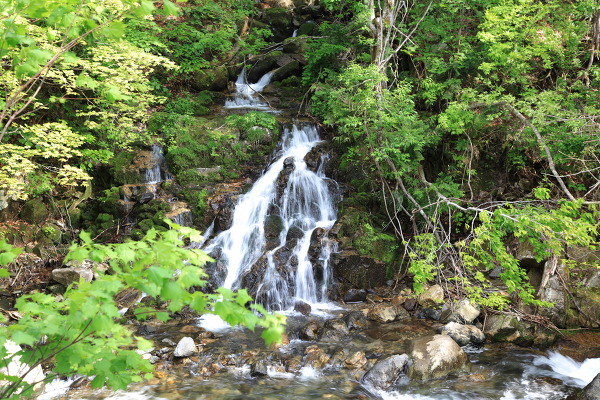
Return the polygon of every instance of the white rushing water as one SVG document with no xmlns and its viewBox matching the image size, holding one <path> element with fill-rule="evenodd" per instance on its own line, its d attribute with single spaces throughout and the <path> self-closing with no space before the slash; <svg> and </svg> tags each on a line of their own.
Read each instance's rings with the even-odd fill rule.
<svg viewBox="0 0 600 400">
<path fill-rule="evenodd" d="M 233 98 L 226 100 L 224 107 L 231 109 L 247 109 L 270 110 L 269 105 L 264 101 L 260 99 L 260 92 L 270 83 L 273 72 L 270 72 L 261 77 L 258 82 L 251 84 L 247 82 L 245 67 L 238 77 L 235 83 L 236 87 L 236 92 Z"/>
<path fill-rule="evenodd" d="M 311 237 L 316 228 L 330 229 L 336 218 L 335 204 L 326 179 L 321 170 L 314 172 L 307 167 L 304 157 L 320 140 L 316 127 L 311 124 L 300 126 L 295 124 L 290 128 L 285 128 L 282 137 L 282 147 L 278 158 L 256 182 L 250 191 L 240 198 L 233 214 L 233 221 L 230 229 L 219 234 L 205 249 L 209 253 L 217 249 L 219 253 L 219 262 L 226 266 L 226 273 L 222 285 L 227 288 L 236 289 L 241 288 L 241 279 L 264 254 L 267 264 L 263 280 L 259 285 L 257 293 L 263 303 L 268 307 L 284 308 L 290 305 L 290 295 L 298 299 L 311 303 L 316 303 L 324 299 L 325 284 L 330 276 L 328 262 L 333 246 L 325 239 L 319 259 L 323 272 L 320 285 L 315 278 L 309 254 Z M 290 229 L 294 229 L 298 237 L 293 253 L 294 265 L 276 265 L 276 252 L 284 246 Z M 278 239 L 279 245 L 266 253 L 265 225 L 269 216 L 281 220 L 282 228 Z M 282 195 L 278 198 L 278 179 L 285 168 L 293 168 Z M 294 287 L 289 287 L 288 280 L 281 271 L 281 267 L 295 270 L 293 281 Z"/>
<path fill-rule="evenodd" d="M 583 387 L 592 381 L 596 375 L 600 374 L 600 358 L 590 358 L 582 362 L 578 362 L 571 358 L 563 355 L 557 352 L 549 352 L 547 357 L 541 356 L 534 359 L 533 365 L 540 367 L 546 366 L 550 368 L 550 376 L 563 380 L 566 383 L 574 386 Z"/>
<path fill-rule="evenodd" d="M 152 148 L 152 153 L 153 163 L 152 167 L 146 170 L 144 176 L 144 183 L 149 184 L 156 184 L 161 182 L 165 180 L 172 179 L 172 176 L 163 172 L 163 168 L 166 162 L 165 158 L 161 147 L 153 143 Z"/>
</svg>

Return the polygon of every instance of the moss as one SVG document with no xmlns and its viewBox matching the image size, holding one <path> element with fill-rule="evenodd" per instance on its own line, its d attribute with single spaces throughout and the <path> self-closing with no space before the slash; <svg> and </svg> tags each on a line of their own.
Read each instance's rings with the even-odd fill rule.
<svg viewBox="0 0 600 400">
<path fill-rule="evenodd" d="M 38 198 L 27 201 L 24 205 L 20 215 L 23 220 L 33 225 L 40 225 L 45 221 L 49 214 L 48 209 L 41 199 Z"/>
<path fill-rule="evenodd" d="M 395 237 L 384 232 L 375 226 L 366 213 L 356 208 L 347 208 L 341 218 L 342 225 L 340 230 L 339 235 L 346 246 L 354 247 L 359 253 L 373 258 L 390 266 L 394 263 L 398 246 Z"/>
<path fill-rule="evenodd" d="M 133 184 L 141 182 L 142 178 L 140 172 L 136 169 L 128 168 L 132 163 L 135 153 L 133 152 L 121 152 L 114 157 L 111 163 L 111 172 L 116 183 L 120 185 L 129 184 Z"/>
<path fill-rule="evenodd" d="M 43 236 L 47 241 L 52 243 L 57 244 L 61 242 L 62 234 L 61 229 L 57 226 L 54 224 L 49 223 L 42 226 L 41 230 L 40 230 Z"/>
</svg>

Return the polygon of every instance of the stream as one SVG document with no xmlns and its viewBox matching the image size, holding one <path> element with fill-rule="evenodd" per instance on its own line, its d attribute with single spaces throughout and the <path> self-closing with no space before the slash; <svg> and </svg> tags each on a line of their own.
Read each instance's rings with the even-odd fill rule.
<svg viewBox="0 0 600 400">
<path fill-rule="evenodd" d="M 579 362 L 555 352 L 547 353 L 502 345 L 487 345 L 481 348 L 466 347 L 471 364 L 471 373 L 423 382 L 412 381 L 402 375 L 387 391 L 371 389 L 360 383 L 360 368 L 351 368 L 343 362 L 357 352 L 365 352 L 367 366 L 385 356 L 404 353 L 408 340 L 434 332 L 441 324 L 430 321 L 413 319 L 385 324 L 370 324 L 353 332 L 344 340 L 321 341 L 317 344 L 329 359 L 318 368 L 307 366 L 302 359 L 315 341 L 300 340 L 291 332 L 288 343 L 276 350 L 266 349 L 258 334 L 239 328 L 232 329 L 213 317 L 205 317 L 196 323 L 214 335 L 203 346 L 199 355 L 185 361 L 178 361 L 165 377 L 132 387 L 126 392 L 75 390 L 64 393 L 70 381 L 58 381 L 48 386 L 42 400 L 57 398 L 82 399 L 168 399 L 373 399 L 396 400 L 467 400 L 478 399 L 501 400 L 526 399 L 560 400 L 589 383 L 600 371 L 600 359 L 589 359 Z M 203 249 L 217 260 L 206 271 L 215 275 L 219 285 L 234 289 L 252 286 L 251 294 L 270 310 L 281 310 L 287 314 L 290 331 L 313 320 L 322 321 L 339 317 L 342 307 L 328 302 L 326 294 L 332 277 L 328 257 L 337 250 L 327 236 L 337 217 L 337 184 L 323 174 L 324 155 L 317 166 L 308 167 L 305 156 L 321 142 L 316 125 L 290 122 L 284 125 L 279 146 L 263 174 L 246 194 L 241 196 L 234 211 L 231 227 L 206 241 Z M 270 73 L 254 84 L 248 84 L 243 70 L 236 83 L 236 94 L 225 103 L 225 109 L 274 111 L 260 98 L 260 91 L 269 83 Z M 279 223 L 279 232 L 267 241 L 265 226 L 270 219 Z M 309 304 L 313 312 L 308 317 L 292 310 L 298 301 Z M 154 336 L 155 342 L 182 334 L 166 330 Z M 164 178 L 157 169 L 147 180 L 156 181 Z"/>
</svg>

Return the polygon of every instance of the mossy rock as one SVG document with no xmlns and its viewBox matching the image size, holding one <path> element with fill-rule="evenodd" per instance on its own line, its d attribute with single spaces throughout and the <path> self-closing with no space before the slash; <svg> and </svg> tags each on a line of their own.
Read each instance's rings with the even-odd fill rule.
<svg viewBox="0 0 600 400">
<path fill-rule="evenodd" d="M 317 28 L 317 24 L 313 21 L 308 21 L 306 22 L 301 24 L 297 30 L 297 35 L 298 37 L 306 35 L 308 36 L 313 34 Z"/>
<path fill-rule="evenodd" d="M 285 53 L 298 54 L 305 54 L 309 47 L 308 42 L 308 38 L 304 37 L 292 37 L 284 40 L 283 45 L 283 50 Z"/>
<path fill-rule="evenodd" d="M 47 207 L 40 198 L 29 200 L 25 203 L 22 210 L 20 214 L 21 219 L 33 225 L 39 225 L 43 223 L 49 216 L 49 212 Z"/>
<path fill-rule="evenodd" d="M 40 231 L 42 235 L 45 240 L 51 243 L 58 244 L 61 242 L 62 236 L 62 232 L 60 228 L 56 224 L 48 223 L 43 225 Z"/>
<path fill-rule="evenodd" d="M 134 184 L 142 182 L 142 177 L 138 169 L 133 168 L 129 168 L 132 164 L 135 153 L 133 152 L 121 152 L 115 156 L 112 162 L 111 172 L 116 183 L 120 185 L 129 184 Z"/>
<path fill-rule="evenodd" d="M 279 51 L 275 51 L 265 55 L 261 55 L 253 57 L 250 61 L 251 66 L 248 69 L 246 75 L 248 82 L 253 83 L 257 82 L 260 78 L 268 72 L 274 69 L 278 66 L 278 60 L 283 53 Z"/>
<path fill-rule="evenodd" d="M 390 264 L 394 261 L 398 245 L 394 236 L 388 234 L 373 226 L 374 224 L 370 221 L 366 212 L 360 210 L 355 208 L 347 208 L 339 220 L 340 227 L 338 235 L 338 239 L 347 247 L 355 248 L 361 254 L 371 257 L 380 262 Z"/>
<path fill-rule="evenodd" d="M 218 66 L 214 68 L 201 70 L 195 73 L 192 78 L 191 87 L 195 90 L 199 92 L 208 90 L 213 91 L 219 91 L 226 90 L 228 86 L 229 74 L 226 66 Z"/>
<path fill-rule="evenodd" d="M 294 60 L 274 71 L 273 70 L 272 81 L 280 81 L 287 78 L 291 76 L 298 76 L 301 72 L 301 68 L 300 63 L 296 60 Z"/>
</svg>

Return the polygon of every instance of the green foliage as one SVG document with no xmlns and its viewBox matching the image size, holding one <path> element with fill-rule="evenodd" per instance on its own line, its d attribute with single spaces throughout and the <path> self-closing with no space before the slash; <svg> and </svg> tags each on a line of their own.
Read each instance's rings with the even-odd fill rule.
<svg viewBox="0 0 600 400">
<path fill-rule="evenodd" d="M 279 126 L 274 115 L 268 113 L 256 111 L 251 111 L 244 114 L 232 114 L 226 118 L 226 124 L 231 127 L 239 130 L 240 137 L 252 144 L 254 143 L 271 142 L 278 137 L 274 133 L 279 132 Z"/>
<path fill-rule="evenodd" d="M 114 300 L 116 294 L 127 288 L 136 289 L 164 302 L 165 309 L 138 305 L 132 315 L 141 320 L 153 317 L 166 321 L 171 313 L 180 311 L 185 305 L 200 313 L 214 313 L 233 325 L 241 324 L 252 330 L 257 326 L 263 327 L 262 336 L 268 344 L 281 340 L 285 318 L 280 315 L 269 314 L 259 305 L 245 306 L 251 299 L 244 289 L 235 293 L 224 288 L 211 295 L 199 291 L 189 292 L 191 286 L 203 286 L 205 275 L 201 268 L 210 258 L 200 250 L 185 247 L 184 240 L 199 241 L 201 237 L 198 231 L 165 221 L 171 229 L 162 233 L 152 229 L 139 241 L 102 245 L 93 243 L 89 235 L 83 231 L 80 245 L 72 244 L 67 260 L 80 260 L 89 259 L 95 262 L 108 262 L 113 274 L 101 274 L 100 278 L 90 282 L 83 281 L 70 285 L 60 301 L 53 295 L 34 293 L 21 296 L 15 305 L 24 318 L 0 331 L 0 345 L 9 340 L 25 349 L 9 356 L 0 346 L 0 357 L 18 357 L 32 367 L 54 360 L 52 372 L 47 379 L 51 380 L 54 376 L 80 374 L 94 377 L 92 387 L 108 386 L 114 389 L 125 389 L 129 383 L 152 377 L 153 366 L 134 350 L 149 350 L 153 345 L 143 338 L 133 335 L 127 326 L 121 324 L 122 318 Z M 11 377 L 11 383 L 0 388 L 0 398 L 20 399 L 18 390 L 28 386 L 18 377 Z M 0 263 L 10 262 L 18 252 L 2 242 L 0 246 Z"/>
<path fill-rule="evenodd" d="M 437 258 L 438 251 L 435 236 L 431 233 L 425 233 L 414 237 L 411 246 L 411 250 L 409 253 L 410 260 L 408 270 L 413 276 L 413 289 L 417 295 L 423 292 L 427 283 L 432 282 L 437 275 L 438 269 L 443 268 L 439 264 Z"/>
<path fill-rule="evenodd" d="M 461 257 L 468 268 L 491 270 L 497 267 L 503 268 L 500 277 L 508 289 L 509 293 L 516 293 L 526 303 L 542 305 L 535 297 L 533 289 L 530 285 L 525 270 L 521 268 L 515 256 L 508 251 L 505 242 L 509 235 L 531 246 L 538 262 L 548 258 L 552 255 L 560 256 L 566 246 L 583 246 L 594 249 L 596 245 L 596 236 L 598 232 L 597 211 L 584 209 L 581 201 L 572 202 L 563 200 L 557 207 L 548 207 L 532 204 L 521 207 L 509 205 L 498 208 L 491 213 L 482 211 L 479 215 L 480 223 L 474 230 L 474 237 L 463 245 Z M 537 193 L 542 196 L 548 195 L 539 189 Z"/>
<path fill-rule="evenodd" d="M 180 66 L 179 73 L 181 77 L 216 65 L 216 60 L 221 60 L 232 52 L 236 43 L 242 47 L 242 54 L 251 54 L 266 45 L 264 39 L 272 34 L 264 29 L 251 29 L 250 34 L 243 38 L 239 38 L 238 23 L 253 14 L 255 10 L 251 1 L 228 1 L 207 1 L 185 7 L 182 19 L 175 20 L 171 19 L 166 20 L 164 28 L 159 32 L 160 41 L 166 47 L 170 58 Z"/>
<path fill-rule="evenodd" d="M 37 175 L 46 175 L 44 191 L 84 184 L 91 177 L 83 170 L 91 168 L 94 162 L 106 162 L 114 150 L 124 148 L 147 137 L 140 127 L 147 119 L 147 108 L 162 100 L 151 93 L 147 78 L 157 66 L 168 69 L 175 67 L 169 60 L 145 52 L 122 39 L 125 22 L 143 18 L 156 11 L 153 3 L 125 0 L 99 5 L 91 1 L 75 2 L 45 1 L 33 0 L 25 3 L 13 1 L 0 1 L 0 56 L 3 60 L 0 73 L 0 126 L 0 185 L 12 199 L 24 199 L 30 194 L 39 194 L 41 190 L 35 189 Z M 165 12 L 175 11 L 172 3 L 163 2 Z"/>
</svg>

